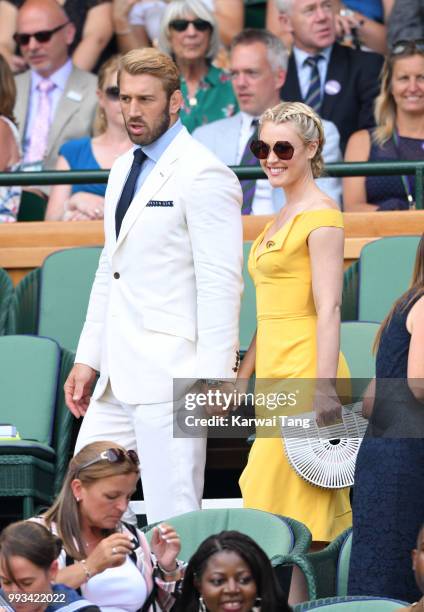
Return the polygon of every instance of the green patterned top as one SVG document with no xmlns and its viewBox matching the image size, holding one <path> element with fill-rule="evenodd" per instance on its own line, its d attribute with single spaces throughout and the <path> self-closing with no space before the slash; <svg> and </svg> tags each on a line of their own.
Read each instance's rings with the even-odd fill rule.
<svg viewBox="0 0 424 612">
<path fill-rule="evenodd" d="M 211 64 L 207 73 L 200 82 L 196 95 L 190 99 L 189 98 L 187 87 L 184 77 L 181 76 L 181 89 L 183 96 L 183 106 L 180 112 L 180 117 L 182 122 L 190 132 L 200 126 L 213 121 L 229 117 L 238 112 L 238 104 L 232 86 L 230 76 L 227 72 L 212 65 Z"/>
</svg>

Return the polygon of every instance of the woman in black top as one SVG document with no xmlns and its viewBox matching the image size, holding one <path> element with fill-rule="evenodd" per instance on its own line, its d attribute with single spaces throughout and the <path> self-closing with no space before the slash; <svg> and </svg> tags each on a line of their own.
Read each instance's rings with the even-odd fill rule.
<svg viewBox="0 0 424 612">
<path fill-rule="evenodd" d="M 353 493 L 353 537 L 349 579 L 349 595 L 371 595 L 396 598 L 408 602 L 414 602 L 421 596 L 412 575 L 410 552 L 414 547 L 416 535 L 424 521 L 424 256 L 424 235 L 418 246 L 411 288 L 400 297 L 381 326 L 376 341 L 378 348 L 376 364 L 375 396 L 367 434 L 360 448 L 357 460 Z M 373 403 L 369 396 L 367 403 Z"/>
</svg>

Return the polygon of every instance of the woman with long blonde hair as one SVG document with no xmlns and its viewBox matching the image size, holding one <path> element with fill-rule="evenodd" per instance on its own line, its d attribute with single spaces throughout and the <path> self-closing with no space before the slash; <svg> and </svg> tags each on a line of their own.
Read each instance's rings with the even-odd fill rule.
<svg viewBox="0 0 424 612">
<path fill-rule="evenodd" d="M 414 547 L 415 537 L 424 519 L 424 234 L 418 246 L 411 286 L 395 303 L 382 324 L 377 336 L 376 377 L 366 400 L 370 407 L 369 428 L 358 453 L 353 494 L 353 538 L 349 580 L 349 594 L 389 597 L 411 602 L 419 599 L 420 593 L 414 582 L 409 551 Z"/>
<path fill-rule="evenodd" d="M 349 139 L 345 154 L 345 162 L 422 160 L 424 153 L 424 40 L 400 41 L 393 46 L 385 61 L 382 72 L 380 93 L 376 100 L 375 110 L 376 128 L 355 132 Z M 415 177 L 407 175 L 388 175 L 390 176 L 347 177 L 343 179 L 343 194 L 345 210 L 351 212 L 369 211 L 406 210 L 415 206 Z"/>
</svg>

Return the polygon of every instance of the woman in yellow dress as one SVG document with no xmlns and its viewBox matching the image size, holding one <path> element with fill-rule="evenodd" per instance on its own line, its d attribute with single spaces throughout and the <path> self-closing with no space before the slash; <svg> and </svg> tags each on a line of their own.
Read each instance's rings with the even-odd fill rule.
<svg viewBox="0 0 424 612">
<path fill-rule="evenodd" d="M 336 377 L 349 377 L 343 358 L 339 358 L 340 306 L 342 293 L 344 232 L 342 215 L 336 203 L 317 187 L 314 180 L 322 171 L 323 128 L 320 119 L 311 108 L 301 103 L 281 103 L 262 114 L 258 141 L 253 141 L 252 148 L 272 186 L 285 189 L 286 204 L 273 221 L 267 225 L 252 246 L 249 259 L 249 271 L 255 283 L 257 302 L 257 331 L 240 367 L 239 378 L 248 379 L 256 371 L 256 394 L 261 384 L 267 389 L 272 379 L 279 379 L 283 388 L 285 379 L 317 379 L 313 394 L 309 396 L 309 406 L 313 405 L 318 425 L 330 424 L 341 415 L 341 406 L 335 391 Z M 240 481 L 245 506 L 291 517 L 307 525 L 315 542 L 329 542 L 351 524 L 351 511 L 347 489 L 338 490 L 319 488 L 303 480 L 288 463 L 281 439 L 261 437 L 258 432 Z M 301 403 L 298 412 L 311 411 Z"/>
</svg>

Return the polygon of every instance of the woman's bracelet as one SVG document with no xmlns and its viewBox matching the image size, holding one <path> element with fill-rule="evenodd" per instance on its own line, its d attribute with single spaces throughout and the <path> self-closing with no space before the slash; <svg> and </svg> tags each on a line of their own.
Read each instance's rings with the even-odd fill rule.
<svg viewBox="0 0 424 612">
<path fill-rule="evenodd" d="M 162 567 L 158 561 L 157 560 L 157 565 L 158 569 L 163 576 L 166 577 L 173 578 L 177 576 L 180 572 L 181 570 L 182 562 L 176 560 L 176 565 L 175 569 L 171 570 L 166 570 Z"/>
<path fill-rule="evenodd" d="M 82 559 L 80 562 L 84 570 L 86 579 L 85 582 L 89 582 L 87 581 L 93 577 L 93 576 L 92 572 L 90 570 L 87 565 L 86 559 Z"/>
</svg>

